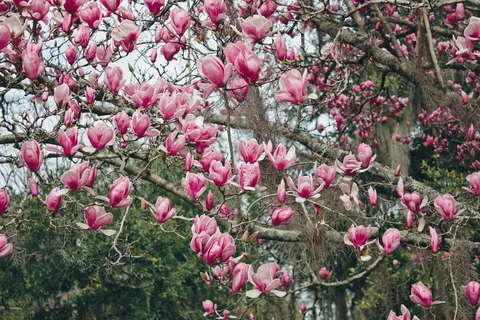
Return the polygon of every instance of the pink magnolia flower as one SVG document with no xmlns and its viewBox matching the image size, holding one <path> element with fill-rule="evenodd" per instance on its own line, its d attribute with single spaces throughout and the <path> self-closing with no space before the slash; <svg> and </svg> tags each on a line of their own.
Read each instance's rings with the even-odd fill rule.
<svg viewBox="0 0 480 320">
<path fill-rule="evenodd" d="M 178 131 L 173 131 L 168 135 L 166 140 L 165 141 L 165 147 L 162 146 L 161 149 L 168 153 L 170 156 L 174 156 L 178 155 L 185 145 L 185 136 L 182 135 L 177 138 L 177 140 L 173 140 L 177 137 Z"/>
<path fill-rule="evenodd" d="M 37 197 L 39 193 L 39 187 L 36 181 L 35 180 L 33 174 L 29 179 L 29 185 L 30 193 L 31 193 L 33 197 Z"/>
<path fill-rule="evenodd" d="M 210 147 L 205 150 L 204 151 L 199 161 L 199 162 L 202 167 L 204 171 L 209 172 L 210 167 L 214 160 L 215 161 L 220 161 L 220 163 L 223 159 L 223 154 L 216 151 L 212 148 Z"/>
<path fill-rule="evenodd" d="M 100 151 L 109 146 L 113 145 L 115 141 L 115 132 L 110 126 L 103 122 L 99 122 L 95 126 L 91 127 L 86 130 L 87 136 L 93 148 Z"/>
<path fill-rule="evenodd" d="M 209 190 L 208 194 L 207 195 L 205 203 L 206 205 L 206 210 L 209 211 L 213 209 L 214 205 L 214 195 L 212 191 L 213 190 Z"/>
<path fill-rule="evenodd" d="M 344 205 L 345 209 L 349 211 L 350 210 L 354 207 L 359 204 L 358 195 L 358 191 L 359 193 L 358 187 L 356 183 L 352 183 L 352 184 L 351 188 L 350 185 L 345 183 L 340 183 L 339 187 L 342 191 L 342 195 L 340 197 Z"/>
<path fill-rule="evenodd" d="M 281 280 L 277 278 L 277 274 L 280 270 L 280 268 L 277 264 L 273 263 L 265 263 L 259 267 L 255 274 L 252 266 L 249 267 L 249 282 L 255 287 L 251 290 L 248 290 L 246 294 L 248 298 L 255 298 L 259 297 L 262 293 L 266 294 L 271 293 L 278 297 L 282 297 L 286 295 L 286 292 L 276 290 L 281 284 Z"/>
<path fill-rule="evenodd" d="M 59 130 L 58 137 L 58 141 L 62 149 L 55 147 L 47 147 L 46 149 L 49 151 L 60 153 L 69 158 L 73 157 L 80 147 L 78 143 L 78 127 L 74 127 L 66 130 Z"/>
<path fill-rule="evenodd" d="M 260 168 L 258 163 L 252 163 L 254 164 L 246 163 L 241 163 L 237 169 L 238 175 L 238 181 L 241 188 L 245 191 L 251 191 L 256 190 L 256 186 L 260 179 Z"/>
<path fill-rule="evenodd" d="M 401 165 L 399 164 L 396 168 L 394 172 L 395 177 L 396 176 L 399 176 L 401 172 Z"/>
<path fill-rule="evenodd" d="M 303 202 L 308 199 L 317 199 L 320 195 L 321 190 L 323 190 L 324 186 L 324 181 L 320 179 L 318 181 L 318 187 L 314 182 L 312 176 L 302 176 L 301 170 L 297 178 L 297 187 L 290 175 L 287 179 L 287 183 L 291 189 L 292 189 L 297 193 L 297 197 L 296 202 Z"/>
<path fill-rule="evenodd" d="M 160 13 L 163 8 L 165 4 L 165 1 L 163 0 L 145 0 L 145 4 L 152 15 L 154 15 L 154 16 Z"/>
<path fill-rule="evenodd" d="M 185 10 L 177 8 L 173 8 L 170 12 L 170 16 L 172 21 L 173 27 L 177 34 L 177 35 L 181 37 L 185 32 L 188 28 L 190 22 L 188 12 Z"/>
<path fill-rule="evenodd" d="M 480 283 L 479 283 L 475 281 L 471 281 L 466 285 L 465 290 L 465 295 L 467 299 L 472 306 L 476 306 L 479 304 L 480 300 Z"/>
<path fill-rule="evenodd" d="M 319 270 L 319 277 L 323 280 L 330 279 L 332 274 L 332 271 L 329 271 L 327 268 L 323 267 Z"/>
<path fill-rule="evenodd" d="M 336 175 L 336 167 L 334 166 L 329 166 L 325 164 L 321 164 L 317 169 L 316 164 L 314 169 L 315 177 L 324 181 L 325 185 L 323 186 L 326 188 L 330 187 L 330 186 L 335 179 Z"/>
<path fill-rule="evenodd" d="M 90 163 L 88 161 L 80 163 L 74 165 L 61 176 L 61 181 L 71 190 L 77 191 L 82 189 L 86 189 L 85 185 L 89 174 L 89 167 Z"/>
<path fill-rule="evenodd" d="M 343 174 L 345 180 L 349 180 L 353 177 L 352 176 L 360 172 L 362 165 L 362 163 L 357 161 L 355 157 L 356 156 L 351 153 L 343 158 L 343 163 L 341 163 L 337 160 L 335 160 L 335 164 L 337 169 L 337 172 Z"/>
<path fill-rule="evenodd" d="M 0 259 L 10 255 L 13 250 L 13 244 L 9 243 L 6 242 L 8 242 L 8 238 L 4 235 L 6 234 L 0 234 Z"/>
<path fill-rule="evenodd" d="M 115 234 L 114 230 L 103 229 L 101 228 L 111 223 L 113 219 L 113 214 L 106 212 L 103 206 L 92 205 L 94 206 L 89 206 L 85 208 L 84 217 L 86 224 L 82 223 L 77 223 L 78 226 L 83 229 L 89 229 L 100 232 L 108 236 Z"/>
<path fill-rule="evenodd" d="M 152 105 L 158 102 L 160 98 L 160 92 L 162 89 L 162 87 L 156 83 L 151 85 L 147 82 L 143 82 L 142 84 L 132 83 L 125 85 L 124 90 L 125 94 L 127 94 L 130 100 L 138 107 L 147 109 L 152 107 Z"/>
<path fill-rule="evenodd" d="M 1 51 L 7 47 L 10 42 L 11 34 L 11 32 L 9 28 L 6 24 L 0 22 L 0 51 Z"/>
<path fill-rule="evenodd" d="M 286 200 L 286 192 L 285 183 L 283 179 L 282 179 L 280 184 L 278 185 L 277 190 L 277 198 L 279 203 L 284 203 Z"/>
<path fill-rule="evenodd" d="M 278 31 L 276 36 L 274 44 L 275 50 L 277 57 L 278 60 L 281 61 L 285 60 L 287 55 L 287 50 L 285 41 L 283 37 L 279 31 Z"/>
<path fill-rule="evenodd" d="M 271 218 L 273 227 L 274 226 L 282 225 L 287 225 L 289 224 L 294 212 L 289 206 L 283 206 L 276 209 L 272 208 L 271 213 Z"/>
<path fill-rule="evenodd" d="M 306 97 L 307 83 L 308 85 L 307 74 L 307 70 L 304 71 L 303 76 L 298 70 L 294 69 L 280 76 L 279 84 L 280 90 L 275 93 L 275 99 L 279 102 L 290 102 L 296 104 L 301 104 L 305 101 Z"/>
<path fill-rule="evenodd" d="M 125 81 L 123 79 L 123 72 L 121 68 L 117 66 L 113 67 L 106 67 L 105 69 L 105 73 L 104 84 L 106 85 L 110 92 L 117 94 L 122 86 L 123 86 Z"/>
<path fill-rule="evenodd" d="M 155 129 L 148 130 L 150 129 L 150 117 L 146 114 L 142 114 L 141 110 L 137 110 L 133 115 L 132 120 L 132 128 L 134 133 L 138 138 L 147 137 L 154 137 L 158 135 L 159 131 Z"/>
<path fill-rule="evenodd" d="M 403 304 L 401 307 L 402 316 L 396 316 L 396 315 L 392 310 L 390 313 L 387 319 L 388 320 L 410 320 L 411 318 L 411 316 L 409 311 Z M 416 316 L 414 316 L 412 320 L 421 320 Z"/>
<path fill-rule="evenodd" d="M 463 187 L 463 189 L 464 189 L 470 192 L 476 196 L 480 196 L 480 172 L 476 172 L 469 175 L 468 175 L 466 179 L 470 184 L 470 188 Z"/>
<path fill-rule="evenodd" d="M 416 284 L 413 284 L 412 287 L 411 291 L 410 300 L 414 303 L 420 306 L 427 308 L 432 307 L 430 306 L 435 305 L 443 303 L 443 302 L 438 301 L 432 302 L 432 295 L 431 290 L 427 287 L 426 287 L 421 281 Z"/>
<path fill-rule="evenodd" d="M 420 213 L 421 209 L 427 205 L 428 199 L 429 198 L 425 197 L 424 196 L 423 201 L 420 196 L 417 192 L 412 192 L 414 193 L 407 193 L 403 194 L 402 199 L 402 204 L 412 212 L 416 214 Z"/>
<path fill-rule="evenodd" d="M 244 52 L 239 52 L 235 60 L 234 64 L 237 72 L 248 84 L 252 84 L 257 82 L 258 80 L 262 65 L 260 60 L 257 55 L 253 52 L 249 51 L 242 51 Z"/>
<path fill-rule="evenodd" d="M 205 215 L 199 216 L 198 215 L 194 218 L 194 222 L 191 229 L 195 237 L 195 235 L 199 235 L 203 233 L 208 234 L 206 235 L 211 236 L 215 234 L 217 230 L 217 223 L 215 219 L 204 214 Z"/>
<path fill-rule="evenodd" d="M 205 312 L 203 315 L 204 317 L 210 315 L 214 315 L 217 308 L 217 305 L 215 304 L 213 304 L 213 302 L 209 300 L 205 300 L 207 301 L 203 301 L 202 304 L 204 308 Z"/>
<path fill-rule="evenodd" d="M 74 45 L 70 45 L 65 52 L 66 58 L 69 64 L 72 65 L 74 64 L 77 58 L 77 50 L 75 46 Z M 58 103 L 57 104 L 58 106 Z"/>
<path fill-rule="evenodd" d="M 160 98 L 158 103 L 158 107 L 163 119 L 168 121 L 169 120 L 181 118 L 187 111 L 188 105 L 181 103 L 181 96 L 175 92 L 170 96 L 167 94 L 163 94 Z"/>
<path fill-rule="evenodd" d="M 368 190 L 368 196 L 370 204 L 370 205 L 375 206 L 376 206 L 377 202 L 377 193 L 375 189 L 374 189 L 370 186 Z"/>
<path fill-rule="evenodd" d="M 48 13 L 50 9 L 50 5 L 49 2 L 40 0 L 31 0 L 28 5 L 26 9 L 28 13 L 31 17 L 34 20 L 39 21 L 43 20 Z"/>
<path fill-rule="evenodd" d="M 222 234 L 218 231 L 217 233 L 209 237 L 205 244 L 200 246 L 199 249 L 202 249 L 196 255 L 200 256 L 205 263 L 210 265 L 216 262 L 226 262 L 235 254 L 236 250 L 233 237 L 227 233 Z"/>
<path fill-rule="evenodd" d="M 258 42 L 266 38 L 269 34 L 269 30 L 273 27 L 273 22 L 269 19 L 268 19 L 261 15 L 254 15 L 247 18 L 243 20 L 244 21 L 239 24 L 243 32 L 243 37 L 253 42 Z"/>
<path fill-rule="evenodd" d="M 99 0 L 102 5 L 109 11 L 112 12 L 116 11 L 119 7 L 121 2 L 121 0 Z"/>
<path fill-rule="evenodd" d="M 218 24 L 218 23 L 226 18 L 227 7 L 224 0 L 204 0 L 204 9 L 213 24 Z"/>
<path fill-rule="evenodd" d="M 372 151 L 371 147 L 366 144 L 363 143 L 359 145 L 357 149 L 358 153 L 357 152 L 357 157 L 361 163 L 361 168 L 364 169 L 368 169 L 375 159 L 377 155 L 372 156 Z"/>
<path fill-rule="evenodd" d="M 88 187 L 92 187 L 94 184 L 96 179 L 97 173 L 97 169 L 96 165 L 92 165 L 89 169 L 89 171 L 85 184 Z"/>
<path fill-rule="evenodd" d="M 265 158 L 264 145 L 265 144 L 259 144 L 256 139 L 250 139 L 248 142 L 240 141 L 239 146 L 239 152 L 243 160 L 247 163 L 255 163 L 264 159 Z"/>
<path fill-rule="evenodd" d="M 181 126 L 181 130 L 185 135 L 188 141 L 196 144 L 197 150 L 202 151 L 216 141 L 216 135 L 218 131 L 217 127 L 211 126 L 204 124 L 203 117 L 197 117 L 192 114 L 188 114 L 184 119 L 179 119 Z"/>
<path fill-rule="evenodd" d="M 225 165 L 222 165 L 221 161 L 213 160 L 210 166 L 209 173 L 210 178 L 211 178 L 215 185 L 220 187 L 223 186 L 227 183 L 231 173 L 231 167 L 229 162 L 225 160 Z"/>
<path fill-rule="evenodd" d="M 272 155 L 271 151 L 266 148 L 265 151 L 266 154 L 276 169 L 282 171 L 287 169 L 294 165 L 296 160 L 295 146 L 291 146 L 287 153 L 286 147 L 282 144 L 280 144 Z"/>
<path fill-rule="evenodd" d="M 229 89 L 227 93 L 229 97 L 233 98 L 234 99 L 239 102 L 243 102 L 247 96 L 249 90 L 248 83 L 242 78 L 236 77 L 231 81 Z"/>
<path fill-rule="evenodd" d="M 32 172 L 37 172 L 42 165 L 44 158 L 44 154 L 42 150 L 41 151 L 37 141 L 33 140 L 34 141 L 27 141 L 22 144 L 21 151 L 19 157 L 20 161 L 24 164 L 27 169 Z"/>
<path fill-rule="evenodd" d="M 469 21 L 469 25 L 465 28 L 464 33 L 465 38 L 472 42 L 480 42 L 480 18 L 472 16 Z"/>
<path fill-rule="evenodd" d="M 130 118 L 126 112 L 124 111 L 117 113 L 114 118 L 114 120 L 117 130 L 123 135 L 127 134 L 130 126 Z"/>
<path fill-rule="evenodd" d="M 439 251 L 440 239 L 435 229 L 431 227 L 429 227 L 430 237 L 430 245 L 433 253 L 437 253 Z"/>
<path fill-rule="evenodd" d="M 288 270 L 284 270 L 282 274 L 281 275 L 281 282 L 284 287 L 288 288 L 291 280 L 290 273 L 289 274 Z"/>
<path fill-rule="evenodd" d="M 205 84 L 199 83 L 199 86 L 204 90 L 203 97 L 206 98 L 211 94 L 211 92 L 217 88 L 224 87 L 227 83 L 232 73 L 233 65 L 228 62 L 225 66 L 222 62 L 217 56 L 209 55 L 197 61 L 197 66 L 199 71 L 201 75 L 209 80 L 210 84 Z"/>
<path fill-rule="evenodd" d="M 160 195 L 157 199 L 155 206 L 155 216 L 158 222 L 163 223 L 173 218 L 176 214 L 176 210 L 175 208 L 171 208 L 170 200 L 167 198 L 162 198 Z"/>
<path fill-rule="evenodd" d="M 55 188 L 51 190 L 46 199 L 46 205 L 48 210 L 54 213 L 58 213 L 59 210 L 61 206 L 63 199 L 62 194 L 63 194 L 62 190 L 58 187 L 55 187 Z"/>
<path fill-rule="evenodd" d="M 362 251 L 364 247 L 369 245 L 375 242 L 376 240 L 368 241 L 371 235 L 371 224 L 366 228 L 361 225 L 356 227 L 352 224 L 347 233 L 345 234 L 344 239 L 345 244 L 352 246 Z M 368 261 L 371 257 L 367 255 L 362 254 L 361 259 L 363 261 Z"/>
<path fill-rule="evenodd" d="M 4 214 L 8 208 L 10 203 L 10 199 L 7 193 L 4 189 L 0 189 L 0 216 Z"/>
<path fill-rule="evenodd" d="M 90 29 L 97 29 L 99 26 L 102 18 L 102 14 L 101 10 L 96 2 L 91 2 L 79 12 L 79 15 L 82 20 L 88 25 Z"/>
<path fill-rule="evenodd" d="M 33 43 L 29 43 L 26 48 L 22 53 L 22 66 L 25 73 L 28 79 L 33 80 L 37 79 L 44 71 L 44 65 L 40 58 L 40 54 L 42 50 L 42 43 L 41 41 L 37 44 Z"/>
<path fill-rule="evenodd" d="M 115 42 L 115 46 L 121 45 L 125 52 L 131 52 L 135 47 L 139 36 L 142 30 L 141 26 L 137 26 L 135 22 L 127 19 L 122 21 L 119 25 L 112 30 L 111 34 L 112 38 Z"/>
<path fill-rule="evenodd" d="M 455 219 L 456 206 L 456 202 L 454 198 L 449 194 L 448 194 L 441 196 L 437 196 L 434 202 L 436 212 L 447 221 L 451 221 L 451 220 Z"/>
<path fill-rule="evenodd" d="M 128 207 L 133 203 L 133 199 L 129 197 L 131 188 L 131 180 L 127 177 L 120 177 L 115 180 L 110 188 L 109 193 L 109 198 L 103 197 L 97 197 L 101 199 L 108 201 L 110 205 L 114 208 L 124 208 Z"/>
<path fill-rule="evenodd" d="M 64 7 L 65 11 L 71 14 L 73 14 L 77 13 L 82 6 L 88 1 L 86 0 L 66 0 L 63 4 L 63 9 Z"/>
<path fill-rule="evenodd" d="M 188 172 L 187 171 L 186 177 L 181 182 L 182 186 L 185 191 L 192 199 L 197 200 L 203 194 L 206 189 L 206 180 L 203 175 L 204 174 L 196 174 Z"/>
<path fill-rule="evenodd" d="M 395 228 L 390 228 L 383 234 L 382 239 L 383 247 L 379 245 L 378 241 L 377 243 L 381 251 L 382 251 L 389 255 L 391 254 L 399 247 L 401 235 L 399 230 Z"/>
<path fill-rule="evenodd" d="M 306 305 L 302 303 L 302 304 L 299 305 L 299 311 L 303 314 L 301 315 L 305 315 L 307 311 L 307 307 Z"/>
<path fill-rule="evenodd" d="M 248 265 L 244 263 L 240 263 L 235 266 L 235 267 L 233 271 L 232 288 L 233 293 L 234 292 L 238 292 L 244 287 L 248 280 L 248 275 L 249 265 Z"/>
</svg>

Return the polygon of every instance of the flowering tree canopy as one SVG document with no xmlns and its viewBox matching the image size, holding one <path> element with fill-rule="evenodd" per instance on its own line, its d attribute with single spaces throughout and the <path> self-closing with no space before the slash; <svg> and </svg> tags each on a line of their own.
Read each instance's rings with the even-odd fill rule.
<svg viewBox="0 0 480 320">
<path fill-rule="evenodd" d="M 136 252 L 125 223 L 139 218 L 128 211 L 141 207 L 159 233 L 174 232 L 184 239 L 184 251 L 192 252 L 205 266 L 200 275 L 206 286 L 224 293 L 220 301 L 205 300 L 199 307 L 206 317 L 261 319 L 266 299 L 278 308 L 277 319 L 295 319 L 295 312 L 311 319 L 343 319 L 361 317 L 372 319 L 415 319 L 436 316 L 442 319 L 480 319 L 479 299 L 480 239 L 480 0 L 409 1 L 405 0 L 332 0 L 322 1 L 230 0 L 178 1 L 0 0 L 0 164 L 0 265 L 21 264 L 19 257 L 28 253 L 18 238 L 25 225 L 36 223 L 22 212 L 27 200 L 41 205 L 57 232 L 75 233 L 80 238 L 93 235 L 111 238 L 107 262 L 120 268 L 126 259 L 141 259 L 150 252 Z M 385 302 L 382 314 L 359 302 L 363 297 L 382 294 L 374 278 L 401 282 L 398 300 Z M 158 185 L 164 192 L 153 198 L 142 186 Z M 176 230 L 186 224 L 191 232 Z"/>
</svg>

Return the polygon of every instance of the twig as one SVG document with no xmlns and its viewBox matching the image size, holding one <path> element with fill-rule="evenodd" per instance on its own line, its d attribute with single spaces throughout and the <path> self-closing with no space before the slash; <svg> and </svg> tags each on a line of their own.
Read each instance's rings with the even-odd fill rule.
<svg viewBox="0 0 480 320">
<path fill-rule="evenodd" d="M 446 88 L 445 87 L 443 79 L 436 55 L 434 50 L 433 43 L 432 35 L 430 27 L 430 25 L 427 14 L 425 8 L 423 11 L 422 9 L 423 18 L 425 26 L 427 32 L 428 44 L 431 57 L 435 70 L 435 74 L 438 81 L 442 89 Z"/>
</svg>

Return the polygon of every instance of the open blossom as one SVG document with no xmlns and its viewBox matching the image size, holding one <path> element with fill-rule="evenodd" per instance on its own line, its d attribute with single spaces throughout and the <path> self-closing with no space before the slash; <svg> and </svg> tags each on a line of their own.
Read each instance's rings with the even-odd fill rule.
<svg viewBox="0 0 480 320">
<path fill-rule="evenodd" d="M 142 30 L 141 26 L 137 26 L 134 21 L 133 21 L 127 19 L 122 21 L 119 25 L 112 30 L 111 34 L 116 46 L 121 45 L 123 49 L 127 52 L 131 52 L 135 48 L 137 40 Z"/>
<path fill-rule="evenodd" d="M 384 251 L 387 254 L 391 254 L 399 247 L 401 235 L 399 230 L 395 228 L 391 228 L 386 231 L 382 237 L 382 239 L 383 247 L 379 246 L 380 250 Z"/>
<path fill-rule="evenodd" d="M 294 165 L 296 160 L 295 146 L 291 146 L 287 153 L 287 149 L 284 144 L 280 144 L 274 152 L 273 155 L 270 150 L 265 150 L 266 154 L 276 169 L 282 171 L 287 169 Z"/>
<path fill-rule="evenodd" d="M 306 98 L 307 84 L 308 84 L 307 75 L 307 70 L 304 71 L 303 76 L 298 70 L 294 69 L 280 76 L 279 84 L 280 90 L 275 93 L 275 99 L 279 102 L 290 102 L 296 104 L 300 104 L 304 102 Z"/>
<path fill-rule="evenodd" d="M 13 244 L 9 243 L 8 244 L 8 240 L 5 234 L 0 234 L 0 259 L 10 255 L 13 250 Z"/>
<path fill-rule="evenodd" d="M 282 224 L 285 225 L 289 224 L 294 212 L 290 207 L 286 206 L 284 206 L 274 209 L 272 207 L 271 217 L 273 226 L 277 226 Z"/>
<path fill-rule="evenodd" d="M 343 163 L 341 163 L 337 160 L 335 160 L 335 164 L 337 169 L 337 172 L 343 174 L 345 180 L 349 180 L 353 177 L 352 176 L 360 172 L 360 171 L 362 167 L 362 163 L 356 160 L 356 156 L 351 153 L 343 158 Z"/>
<path fill-rule="evenodd" d="M 183 188 L 192 199 L 197 200 L 203 193 L 206 189 L 206 180 L 203 174 L 196 174 L 188 172 L 187 172 L 186 176 L 182 181 L 181 183 Z"/>
<path fill-rule="evenodd" d="M 264 159 L 265 158 L 264 145 L 265 144 L 259 144 L 256 139 L 250 139 L 248 142 L 240 141 L 239 146 L 239 152 L 243 160 L 247 163 L 255 163 Z"/>
<path fill-rule="evenodd" d="M 232 236 L 227 233 L 221 233 L 218 229 L 215 234 L 209 235 L 206 233 L 195 234 L 190 245 L 193 251 L 196 252 L 197 256 L 201 257 L 204 262 L 209 265 L 218 262 L 225 262 L 229 260 L 236 252 L 236 248 Z"/>
<path fill-rule="evenodd" d="M 466 27 L 464 31 L 464 35 L 466 39 L 472 42 L 480 42 L 480 18 L 472 16 L 469 21 L 469 23 L 467 27 Z"/>
<path fill-rule="evenodd" d="M 209 80 L 210 84 L 198 84 L 204 91 L 203 97 L 206 98 L 210 95 L 212 91 L 218 88 L 224 87 L 227 83 L 232 73 L 233 69 L 233 66 L 230 62 L 225 65 L 223 63 L 217 56 L 209 55 L 197 61 L 197 66 L 199 71 L 201 75 Z"/>
<path fill-rule="evenodd" d="M 247 39 L 253 42 L 258 42 L 262 40 L 269 35 L 269 30 L 273 27 L 273 22 L 269 19 L 265 18 L 264 16 L 258 15 L 254 15 L 247 18 L 243 20 L 244 21 L 239 24 L 243 32 L 243 36 Z"/>
<path fill-rule="evenodd" d="M 262 65 L 260 60 L 257 55 L 253 52 L 247 50 L 239 52 L 234 62 L 235 68 L 237 72 L 248 84 L 252 84 L 257 82 L 258 80 Z"/>
<path fill-rule="evenodd" d="M 392 310 L 390 313 L 387 319 L 388 320 L 411 320 L 411 316 L 409 311 L 403 304 L 401 307 L 402 316 L 396 316 L 396 315 Z M 414 316 L 412 320 L 421 320 L 416 316 Z"/>
<path fill-rule="evenodd" d="M 426 206 L 426 197 L 422 200 L 420 196 L 417 192 L 412 192 L 414 193 L 407 193 L 403 194 L 402 199 L 402 204 L 412 212 L 416 214 L 420 212 L 422 208 Z"/>
<path fill-rule="evenodd" d="M 308 199 L 312 198 L 313 199 L 320 197 L 320 191 L 323 190 L 324 185 L 324 181 L 318 178 L 318 187 L 314 182 L 312 176 L 302 176 L 302 172 L 300 172 L 297 178 L 297 186 L 291 177 L 287 177 L 287 183 L 291 189 L 293 189 L 297 194 L 297 202 L 303 202 Z"/>
<path fill-rule="evenodd" d="M 178 155 L 185 145 L 185 137 L 186 136 L 182 135 L 177 138 L 178 131 L 175 131 L 170 133 L 165 141 L 165 147 L 162 147 L 162 150 L 166 151 L 170 156 L 174 156 Z M 173 139 L 178 138 L 175 140 Z"/>
<path fill-rule="evenodd" d="M 251 191 L 255 190 L 258 183 L 260 179 L 260 168 L 258 163 L 251 164 L 249 163 L 241 163 L 237 169 L 238 175 L 238 182 L 241 188 L 245 191 Z"/>
<path fill-rule="evenodd" d="M 339 186 L 342 192 L 342 194 L 340 197 L 343 203 L 346 210 L 350 210 L 359 204 L 358 195 L 359 191 L 358 187 L 356 183 L 352 183 L 352 184 L 351 188 L 350 185 L 346 183 L 340 183 Z"/>
<path fill-rule="evenodd" d="M 215 304 L 213 304 L 213 302 L 209 300 L 207 300 L 202 302 L 205 312 L 203 315 L 204 317 L 210 315 L 214 315 L 215 312 L 217 308 L 217 305 Z"/>
<path fill-rule="evenodd" d="M 97 150 L 102 150 L 108 146 L 114 145 L 115 139 L 115 132 L 110 126 L 103 122 L 99 122 L 94 127 L 90 127 L 86 130 L 87 136 L 93 148 Z"/>
<path fill-rule="evenodd" d="M 363 248 L 375 242 L 376 240 L 368 241 L 371 235 L 371 224 L 366 228 L 361 225 L 356 227 L 352 224 L 347 233 L 345 234 L 344 239 L 345 244 L 352 246 L 360 250 L 361 252 L 361 261 L 367 261 L 372 257 L 363 254 Z"/>
<path fill-rule="evenodd" d="M 80 147 L 78 140 L 78 127 L 74 127 L 66 130 L 59 130 L 58 137 L 58 141 L 62 149 L 55 147 L 47 147 L 47 150 L 60 153 L 69 158 L 73 157 Z"/>
<path fill-rule="evenodd" d="M 271 293 L 278 297 L 282 297 L 286 295 L 286 292 L 276 290 L 281 284 L 281 280 L 277 278 L 277 274 L 280 270 L 280 268 L 277 264 L 273 263 L 265 263 L 258 268 L 256 274 L 254 271 L 252 266 L 249 267 L 249 275 L 248 273 L 249 282 L 255 287 L 251 290 L 247 291 L 246 295 L 250 298 L 255 298 L 259 297 L 262 293 L 266 294 Z"/>
<path fill-rule="evenodd" d="M 0 189 L 0 216 L 4 214 L 8 208 L 10 203 L 10 199 L 7 193 L 4 189 Z"/>
<path fill-rule="evenodd" d="M 414 303 L 420 306 L 427 308 L 431 307 L 433 305 L 444 303 L 439 301 L 432 302 L 432 293 L 429 287 L 426 287 L 421 281 L 417 283 L 412 285 L 410 300 Z"/>
<path fill-rule="evenodd" d="M 106 212 L 103 206 L 92 205 L 94 206 L 89 206 L 85 208 L 84 218 L 86 223 L 76 223 L 79 227 L 86 230 L 88 229 L 100 232 L 108 236 L 115 234 L 115 230 L 105 229 L 101 228 L 111 223 L 113 219 L 113 214 Z"/>
<path fill-rule="evenodd" d="M 227 183 L 231 173 L 231 168 L 230 164 L 227 160 L 224 165 L 219 161 L 213 160 L 210 166 L 209 173 L 210 177 L 214 183 L 215 185 L 220 187 L 225 185 Z"/>
<path fill-rule="evenodd" d="M 470 192 L 476 196 L 480 196 L 480 172 L 476 172 L 469 175 L 468 175 L 466 179 L 470 184 L 470 188 L 462 187 L 466 190 Z"/>
<path fill-rule="evenodd" d="M 0 23 L 0 51 L 7 47 L 10 41 L 11 36 L 11 32 L 9 28 L 6 24 L 2 23 Z"/>
<path fill-rule="evenodd" d="M 199 162 L 202 167 L 204 171 L 209 172 L 211 164 L 215 161 L 222 161 L 224 157 L 222 153 L 215 151 L 213 148 L 209 147 L 203 151 L 202 155 L 199 161 Z"/>
<path fill-rule="evenodd" d="M 441 196 L 442 195 L 437 196 L 434 202 L 436 212 L 447 221 L 451 221 L 455 218 L 456 206 L 456 202 L 454 198 L 449 194 L 445 194 L 447 195 Z"/>
<path fill-rule="evenodd" d="M 171 208 L 170 200 L 168 198 L 164 198 L 160 196 L 157 199 L 155 206 L 155 216 L 158 222 L 163 223 L 171 219 L 175 216 L 176 212 L 176 208 Z"/>
<path fill-rule="evenodd" d="M 471 281 L 466 285 L 465 290 L 465 295 L 467 299 L 472 306 L 477 306 L 480 302 L 480 283 L 479 283 L 475 281 Z"/>
<path fill-rule="evenodd" d="M 226 0 L 205 0 L 204 3 L 204 9 L 205 11 L 208 15 L 212 23 L 215 24 L 223 20 L 227 17 L 226 13 L 227 11 L 227 7 L 225 1 Z"/>
<path fill-rule="evenodd" d="M 365 169 L 369 168 L 371 164 L 372 164 L 376 157 L 376 155 L 372 155 L 372 151 L 371 147 L 366 144 L 363 143 L 358 146 L 357 151 L 358 151 L 357 156 L 358 159 L 361 163 L 361 169 Z"/>
<path fill-rule="evenodd" d="M 85 188 L 86 181 L 89 175 L 89 167 L 90 163 L 88 161 L 80 163 L 74 165 L 61 176 L 61 181 L 71 190 L 77 191 Z"/>
<path fill-rule="evenodd" d="M 37 141 L 33 140 L 34 141 L 27 141 L 22 144 L 20 155 L 19 157 L 21 161 L 29 171 L 34 172 L 38 172 L 42 165 L 44 158 L 44 154 L 42 150 L 41 150 Z"/>
<path fill-rule="evenodd" d="M 326 188 L 330 187 L 330 186 L 335 179 L 336 175 L 336 167 L 334 166 L 329 166 L 325 164 L 321 164 L 317 169 L 316 164 L 314 169 L 315 177 L 324 181 L 325 185 L 323 186 Z"/>
<path fill-rule="evenodd" d="M 79 13 L 80 18 L 88 25 L 90 29 L 97 29 L 100 24 L 102 17 L 102 13 L 100 8 L 97 3 L 93 2 L 90 2 L 87 6 L 82 9 Z"/>
</svg>

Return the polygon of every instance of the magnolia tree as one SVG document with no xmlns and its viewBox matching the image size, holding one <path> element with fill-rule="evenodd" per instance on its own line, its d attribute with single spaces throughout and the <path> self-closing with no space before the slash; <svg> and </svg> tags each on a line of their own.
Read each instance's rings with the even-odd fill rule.
<svg viewBox="0 0 480 320">
<path fill-rule="evenodd" d="M 436 315 L 446 319 L 480 319 L 480 287 L 475 256 L 479 254 L 480 162 L 479 64 L 480 52 L 480 0 L 409 1 L 405 0 L 253 1 L 207 0 L 203 1 L 39 0 L 0 1 L 0 75 L 2 167 L 4 189 L 0 190 L 0 259 L 15 263 L 16 239 L 22 224 L 36 223 L 21 214 L 25 198 L 33 197 L 43 204 L 54 225 L 59 217 L 69 217 L 61 227 L 84 236 L 96 232 L 112 239 L 111 265 L 121 265 L 124 259 L 133 257 L 128 245 L 117 245 L 127 237 L 124 227 L 131 206 L 142 206 L 163 229 L 175 232 L 175 224 L 191 224 L 191 234 L 185 234 L 185 251 L 191 250 L 206 264 L 201 276 L 212 290 L 225 290 L 224 301 L 204 301 L 205 317 L 258 319 L 256 304 L 266 300 L 285 305 L 295 296 L 299 303 L 276 317 L 290 319 L 295 311 L 313 319 L 321 314 L 317 288 L 342 288 L 366 280 L 374 273 L 388 280 L 390 269 L 407 268 L 391 257 L 402 251 L 412 256 L 412 265 L 429 258 L 432 271 L 423 273 L 405 293 L 412 300 L 403 302 L 427 318 Z M 447 176 L 433 184 L 415 180 L 409 175 L 423 160 L 412 160 L 412 169 L 382 160 L 398 145 L 430 148 L 429 156 L 444 162 L 462 181 L 453 184 Z M 139 183 L 160 185 L 169 196 L 149 200 L 136 190 Z M 408 307 L 394 303 L 378 319 L 412 319 Z M 185 177 L 180 181 L 169 181 L 153 168 L 158 161 Z M 180 208 L 171 208 L 172 196 L 196 208 L 197 216 L 183 216 Z M 333 300 L 336 319 L 353 317 L 352 310 Z M 381 126 L 395 129 L 380 146 Z M 96 186 L 100 177 L 110 183 L 108 193 Z M 335 274 L 332 269 L 342 260 L 342 269 L 355 271 Z M 436 271 L 447 274 L 441 291 Z"/>
</svg>

